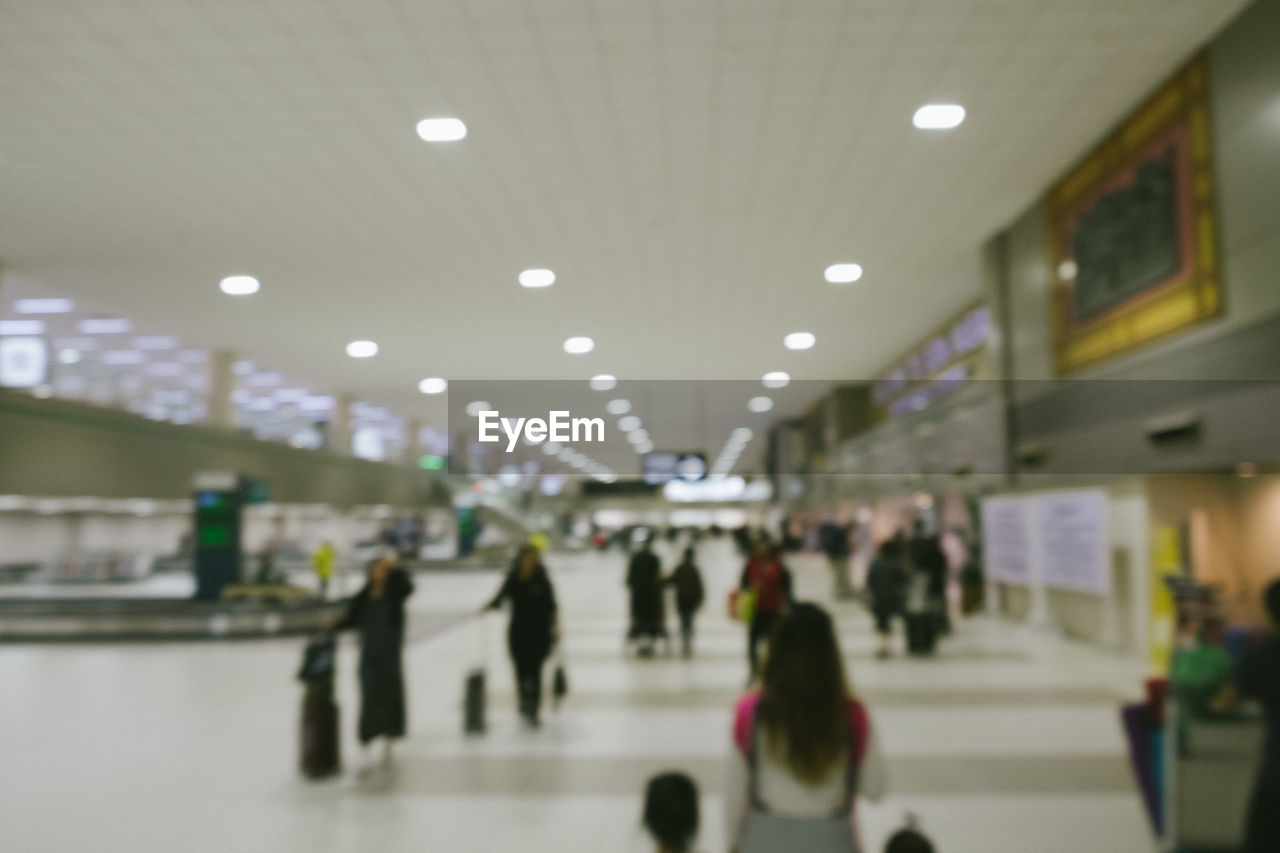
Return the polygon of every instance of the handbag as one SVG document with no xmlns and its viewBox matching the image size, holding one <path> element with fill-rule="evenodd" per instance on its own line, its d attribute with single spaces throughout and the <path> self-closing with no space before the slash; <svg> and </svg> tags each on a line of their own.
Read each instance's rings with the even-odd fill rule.
<svg viewBox="0 0 1280 853">
<path fill-rule="evenodd" d="M 552 695 L 554 703 L 558 706 L 561 701 L 569 694 L 569 687 L 566 669 L 562 651 L 557 653 L 557 658 L 553 672 L 552 683 Z"/>
<path fill-rule="evenodd" d="M 728 606 L 729 618 L 749 625 L 753 620 L 755 612 L 756 594 L 753 589 L 736 589 L 730 592 L 728 600 Z"/>
</svg>

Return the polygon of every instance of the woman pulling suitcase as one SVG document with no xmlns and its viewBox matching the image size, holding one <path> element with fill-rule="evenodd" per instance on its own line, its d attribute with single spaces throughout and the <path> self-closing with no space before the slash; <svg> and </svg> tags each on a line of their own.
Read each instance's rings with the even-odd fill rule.
<svg viewBox="0 0 1280 853">
<path fill-rule="evenodd" d="M 558 611 L 554 590 L 548 572 L 541 562 L 539 549 L 527 544 L 521 548 L 498 593 L 484 609 L 496 609 L 509 600 L 511 607 L 511 616 L 508 631 L 508 647 L 514 665 L 520 713 L 529 725 L 535 727 L 540 725 L 539 714 L 541 702 L 543 666 L 558 638 Z"/>
</svg>

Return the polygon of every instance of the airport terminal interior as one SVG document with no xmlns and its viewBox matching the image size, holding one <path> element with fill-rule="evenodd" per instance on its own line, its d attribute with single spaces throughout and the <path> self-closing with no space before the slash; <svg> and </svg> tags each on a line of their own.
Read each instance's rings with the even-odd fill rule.
<svg viewBox="0 0 1280 853">
<path fill-rule="evenodd" d="M 658 851 L 1280 853 L 1280 118 L 1280 0 L 650 0 L 232 0 L 0 0 L 0 851 Z"/>
</svg>

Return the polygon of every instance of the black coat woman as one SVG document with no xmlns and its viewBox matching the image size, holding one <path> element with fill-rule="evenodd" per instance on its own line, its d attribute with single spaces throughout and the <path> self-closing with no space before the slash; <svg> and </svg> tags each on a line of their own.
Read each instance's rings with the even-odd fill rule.
<svg viewBox="0 0 1280 853">
<path fill-rule="evenodd" d="M 402 658 L 405 618 L 405 602 L 415 589 L 407 573 L 388 558 L 379 558 L 368 564 L 366 585 L 350 600 L 345 616 L 334 625 L 335 630 L 354 629 L 359 632 L 361 647 L 359 667 L 361 698 L 358 733 L 363 752 L 359 772 L 366 772 L 372 767 L 371 744 L 376 738 L 384 739 L 384 760 L 390 760 L 392 739 L 404 737 L 406 716 Z"/>
<path fill-rule="evenodd" d="M 542 688 L 542 669 L 558 637 L 558 612 L 554 589 L 547 571 L 541 562 L 538 548 L 526 544 L 519 552 L 499 591 L 485 609 L 497 609 L 508 601 L 512 610 L 508 631 L 508 647 L 514 665 L 520 714 L 531 726 L 538 727 Z"/>
</svg>

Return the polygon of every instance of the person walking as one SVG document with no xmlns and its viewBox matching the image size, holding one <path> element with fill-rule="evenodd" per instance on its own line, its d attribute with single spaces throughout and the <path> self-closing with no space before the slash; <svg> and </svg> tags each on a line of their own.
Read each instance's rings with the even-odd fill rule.
<svg viewBox="0 0 1280 853">
<path fill-rule="evenodd" d="M 764 667 L 761 688 L 747 694 L 736 704 L 724 799 L 727 837 L 734 853 L 759 853 L 794 850 L 809 853 L 856 853 L 860 850 L 855 809 L 857 797 L 879 800 L 888 788 L 885 766 L 867 707 L 850 692 L 832 618 L 820 606 L 799 602 L 780 619 Z"/>
<path fill-rule="evenodd" d="M 553 586 L 536 547 L 526 544 L 519 551 L 513 564 L 496 596 L 486 605 L 485 610 L 499 609 L 505 602 L 510 602 L 511 614 L 508 630 L 508 648 L 514 666 L 519 709 L 522 718 L 532 727 L 540 726 L 539 714 L 541 703 L 543 666 L 558 638 L 558 609 Z"/>
<path fill-rule="evenodd" d="M 819 536 L 822 548 L 827 557 L 833 577 L 833 600 L 846 600 L 853 597 L 854 591 L 849 577 L 851 552 L 850 543 L 850 530 L 848 526 L 840 524 L 834 520 L 829 520 L 822 525 L 819 531 Z"/>
<path fill-rule="evenodd" d="M 672 585 L 675 590 L 677 610 L 679 615 L 681 636 L 682 657 L 689 659 L 692 655 L 692 645 L 694 630 L 694 619 L 705 598 L 705 591 L 701 573 L 696 564 L 694 548 L 688 546 L 683 553 L 682 559 L 665 583 Z"/>
<path fill-rule="evenodd" d="M 415 588 L 407 573 L 386 556 L 374 560 L 368 565 L 366 583 L 351 600 L 344 616 L 332 626 L 333 630 L 356 629 L 360 637 L 359 675 L 361 699 L 358 733 L 362 754 L 358 769 L 362 775 L 373 768 L 371 745 L 376 738 L 384 739 L 383 761 L 390 761 L 392 741 L 404 736 L 406 727 L 405 692 L 402 665 L 402 655 L 405 621 L 405 602 Z"/>
<path fill-rule="evenodd" d="M 646 538 L 629 562 L 626 583 L 630 591 L 630 614 L 631 620 L 627 641 L 640 643 L 640 653 L 646 657 L 652 654 L 654 644 L 659 637 L 670 643 L 666 632 L 660 560 L 652 550 L 651 539 Z"/>
<path fill-rule="evenodd" d="M 792 576 L 767 538 L 761 538 L 754 544 L 751 555 L 744 567 L 739 583 L 739 588 L 750 592 L 754 597 L 752 616 L 748 628 L 748 656 L 751 679 L 756 676 L 758 668 L 758 646 L 760 641 L 768 638 L 777 619 L 792 602 Z"/>
<path fill-rule="evenodd" d="M 1280 800 L 1280 578 L 1271 582 L 1264 592 L 1265 606 L 1271 620 L 1273 632 L 1266 640 L 1250 649 L 1241 660 L 1236 676 L 1236 687 L 1240 693 L 1260 701 L 1265 715 L 1266 739 L 1248 813 L 1244 849 L 1248 853 L 1261 853 L 1280 850 L 1280 811 L 1276 808 Z"/>
<path fill-rule="evenodd" d="M 329 583 L 333 576 L 336 559 L 336 553 L 332 544 L 328 541 L 323 541 L 312 555 L 313 569 L 317 578 L 319 594 L 321 598 L 327 598 L 327 594 Z"/>
<path fill-rule="evenodd" d="M 899 540 L 889 539 L 882 543 L 877 556 L 868 569 L 867 584 L 877 637 L 877 657 L 883 659 L 889 657 L 892 641 L 892 621 L 903 612 L 909 578 L 902 564 Z"/>
</svg>

